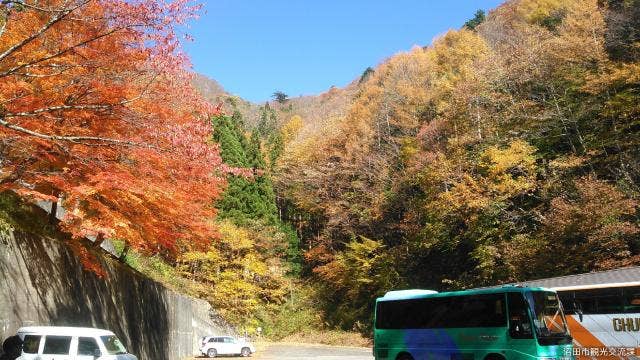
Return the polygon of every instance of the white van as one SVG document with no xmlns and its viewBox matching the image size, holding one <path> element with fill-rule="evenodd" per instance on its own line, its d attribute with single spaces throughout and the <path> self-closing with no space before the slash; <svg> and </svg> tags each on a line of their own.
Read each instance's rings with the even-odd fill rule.
<svg viewBox="0 0 640 360">
<path fill-rule="evenodd" d="M 41 327 L 23 327 L 18 330 L 17 334 L 23 341 L 22 355 L 16 360 L 133 360 L 137 360 L 136 356 L 129 354 L 120 341 L 112 331 L 92 328 L 67 327 L 43 326 Z"/>
</svg>

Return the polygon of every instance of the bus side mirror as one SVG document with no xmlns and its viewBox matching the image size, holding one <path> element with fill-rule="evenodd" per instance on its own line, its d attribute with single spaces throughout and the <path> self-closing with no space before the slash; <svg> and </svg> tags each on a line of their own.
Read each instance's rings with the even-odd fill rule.
<svg viewBox="0 0 640 360">
<path fill-rule="evenodd" d="M 583 322 L 583 312 L 580 305 L 578 303 L 574 302 L 573 305 L 574 312 L 578 315 L 580 323 L 581 322 Z"/>
<path fill-rule="evenodd" d="M 94 355 L 94 359 L 97 359 L 101 357 L 102 355 L 101 350 L 99 349 L 95 349 L 94 352 L 93 357 Z"/>
</svg>

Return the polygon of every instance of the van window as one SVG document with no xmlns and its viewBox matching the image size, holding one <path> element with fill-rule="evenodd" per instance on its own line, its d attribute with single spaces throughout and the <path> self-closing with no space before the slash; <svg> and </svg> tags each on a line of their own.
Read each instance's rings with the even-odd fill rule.
<svg viewBox="0 0 640 360">
<path fill-rule="evenodd" d="M 45 336 L 45 343 L 44 347 L 43 354 L 52 355 L 65 355 L 69 354 L 71 339 L 71 337 L 67 336 Z"/>
<path fill-rule="evenodd" d="M 92 356 L 95 354 L 95 350 L 100 348 L 99 347 L 95 339 L 90 337 L 79 337 L 78 342 L 78 349 L 77 354 L 80 355 Z"/>
<path fill-rule="evenodd" d="M 107 336 L 102 336 L 100 337 L 109 355 L 126 354 L 127 352 L 125 348 L 117 337 L 112 335 Z"/>
<path fill-rule="evenodd" d="M 38 352 L 41 336 L 39 335 L 27 335 L 24 337 L 23 346 L 23 352 L 29 354 L 37 354 Z"/>
</svg>

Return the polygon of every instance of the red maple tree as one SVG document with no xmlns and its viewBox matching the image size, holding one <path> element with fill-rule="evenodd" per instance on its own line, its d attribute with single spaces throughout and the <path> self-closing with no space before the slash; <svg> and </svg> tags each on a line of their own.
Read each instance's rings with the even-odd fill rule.
<svg viewBox="0 0 640 360">
<path fill-rule="evenodd" d="M 61 202 L 67 211 L 60 227 L 77 237 L 92 236 L 123 239 L 131 247 L 172 258 L 179 251 L 208 243 L 216 233 L 210 222 L 216 213 L 213 204 L 224 184 L 224 173 L 230 171 L 222 162 L 216 144 L 211 142 L 209 116 L 218 111 L 204 100 L 189 84 L 188 58 L 181 52 L 176 27 L 195 16 L 199 7 L 186 0 L 47 0 L 41 1 L 3 0 L 0 9 L 0 189 L 14 191 L 27 199 Z M 88 266 L 86 250 L 75 241 L 75 246 Z"/>
</svg>

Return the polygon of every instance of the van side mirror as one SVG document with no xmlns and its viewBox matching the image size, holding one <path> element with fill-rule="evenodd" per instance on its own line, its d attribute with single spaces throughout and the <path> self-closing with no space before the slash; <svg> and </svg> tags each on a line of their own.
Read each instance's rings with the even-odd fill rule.
<svg viewBox="0 0 640 360">
<path fill-rule="evenodd" d="M 101 350 L 96 348 L 93 355 L 95 359 L 97 359 L 101 357 L 102 355 Z"/>
</svg>

